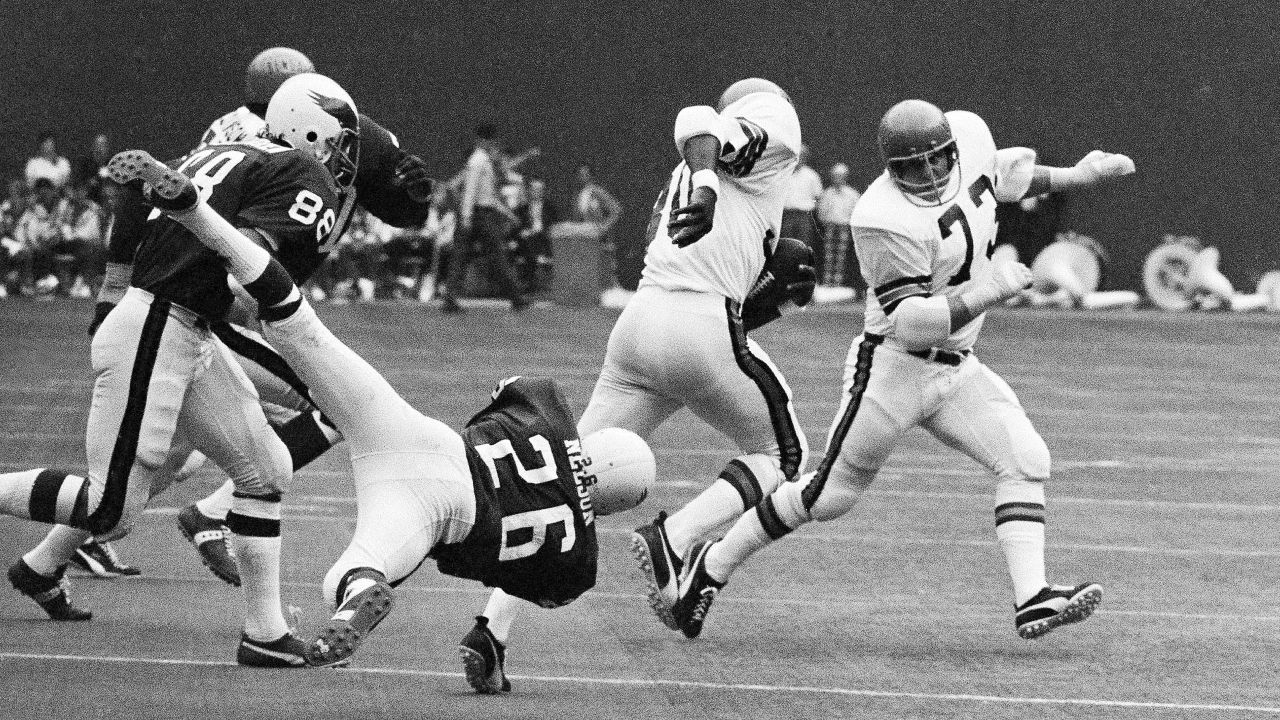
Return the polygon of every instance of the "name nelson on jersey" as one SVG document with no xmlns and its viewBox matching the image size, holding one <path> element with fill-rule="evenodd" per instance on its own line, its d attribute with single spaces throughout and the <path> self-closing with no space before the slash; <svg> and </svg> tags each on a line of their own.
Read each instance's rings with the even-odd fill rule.
<svg viewBox="0 0 1280 720">
<path fill-rule="evenodd" d="M 564 442 L 577 492 L 580 510 L 585 524 L 590 526 L 594 521 L 594 512 L 589 488 L 596 483 L 596 477 L 590 470 L 591 461 L 583 453 L 580 440 L 575 438 Z"/>
</svg>

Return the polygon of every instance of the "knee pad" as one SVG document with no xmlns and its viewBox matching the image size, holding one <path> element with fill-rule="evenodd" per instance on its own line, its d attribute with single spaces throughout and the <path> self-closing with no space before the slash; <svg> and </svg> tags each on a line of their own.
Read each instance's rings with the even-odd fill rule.
<svg viewBox="0 0 1280 720">
<path fill-rule="evenodd" d="M 1043 440 L 1037 436 L 1034 440 L 1024 439 L 1015 450 L 1012 465 L 998 474 L 1001 480 L 1023 480 L 1041 482 L 1047 481 L 1050 477 L 1051 465 L 1051 458 L 1049 450 Z"/>
<path fill-rule="evenodd" d="M 732 460 L 719 475 L 719 479 L 726 481 L 737 490 L 742 499 L 744 509 L 755 507 L 765 497 L 773 493 L 785 479 L 779 459 L 768 455 L 760 454 L 739 456 Z"/>
<path fill-rule="evenodd" d="M 271 437 L 270 450 L 262 454 L 262 458 L 258 463 L 246 462 L 235 468 L 222 468 L 227 472 L 236 488 L 236 492 L 250 497 L 279 496 L 287 489 L 293 470 L 293 463 L 288 449 L 280 439 L 273 433 Z"/>
<path fill-rule="evenodd" d="M 805 506 L 811 518 L 818 521 L 829 521 L 842 516 L 854 507 L 862 494 L 874 479 L 878 471 L 857 467 L 838 460 L 824 472 L 820 470 L 807 476 L 806 488 L 802 494 Z"/>
</svg>

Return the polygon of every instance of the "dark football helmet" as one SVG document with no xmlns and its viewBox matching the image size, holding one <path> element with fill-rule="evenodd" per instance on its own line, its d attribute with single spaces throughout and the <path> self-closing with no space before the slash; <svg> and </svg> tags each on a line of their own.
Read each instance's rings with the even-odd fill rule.
<svg viewBox="0 0 1280 720">
<path fill-rule="evenodd" d="M 953 172 L 958 172 L 959 152 L 949 123 L 941 108 L 922 100 L 906 100 L 894 105 L 883 117 L 878 128 L 878 145 L 890 177 L 903 192 L 931 204 L 942 204 L 955 194 L 959 184 L 948 194 L 948 188 Z"/>
</svg>

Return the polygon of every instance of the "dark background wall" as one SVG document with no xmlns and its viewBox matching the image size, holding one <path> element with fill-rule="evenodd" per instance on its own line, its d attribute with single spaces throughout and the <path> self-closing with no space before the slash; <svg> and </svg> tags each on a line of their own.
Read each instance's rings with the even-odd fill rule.
<svg viewBox="0 0 1280 720">
<path fill-rule="evenodd" d="M 1140 173 L 1113 188 L 1082 194 L 1068 205 L 1066 223 L 1103 241 L 1113 252 L 1112 285 L 1138 287 L 1143 257 L 1165 232 L 1192 234 L 1222 248 L 1225 274 L 1249 290 L 1263 272 L 1280 266 L 1273 240 L 1280 218 L 1273 196 L 1280 160 L 1277 126 L 1280 2 L 1179 2 L 1083 0 L 1059 4 L 1002 1 L 676 2 L 665 0 L 633 5 L 592 2 L 310 2 L 205 3 L 3 0 L 0 19 L 7 40 L 0 49 L 0 175 L 18 175 L 42 128 L 58 131 L 63 155 L 79 155 L 95 131 L 107 131 L 116 147 L 140 146 L 173 156 L 185 151 L 212 119 L 241 103 L 242 70 L 256 52 L 273 44 L 298 47 L 349 90 L 362 110 L 383 122 L 446 176 L 459 165 L 476 122 L 495 120 L 516 149 L 537 144 L 546 152 L 540 169 L 566 201 L 575 163 L 588 160 L 628 208 L 618 238 L 633 245 L 625 268 L 634 276 L 643 249 L 640 236 L 657 187 L 677 158 L 669 133 L 676 111 L 688 104 L 712 102 L 723 85 L 753 74 L 776 80 L 790 91 L 819 169 L 839 159 L 849 163 L 860 187 L 879 173 L 873 140 L 878 117 L 895 101 L 914 96 L 984 115 L 1000 145 L 1028 145 L 1064 165 L 1096 147 L 1134 156 Z"/>
</svg>

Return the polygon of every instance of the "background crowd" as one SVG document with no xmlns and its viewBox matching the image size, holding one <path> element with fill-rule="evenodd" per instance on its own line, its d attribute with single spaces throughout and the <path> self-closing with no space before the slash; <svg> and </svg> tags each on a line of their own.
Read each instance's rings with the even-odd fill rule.
<svg viewBox="0 0 1280 720">
<path fill-rule="evenodd" d="M 543 173 L 541 151 L 537 146 L 514 153 L 489 124 L 475 128 L 475 143 L 455 175 L 438 183 L 427 220 L 420 226 L 396 229 L 358 208 L 329 260 L 307 287 L 313 299 L 338 303 L 380 300 L 441 301 L 446 311 L 459 311 L 458 296 L 504 296 L 518 309 L 550 294 L 555 271 L 555 227 L 585 228 L 599 239 L 599 287 L 605 300 L 627 296 L 617 273 L 619 252 L 644 252 L 639 239 L 617 238 L 614 229 L 625 207 L 598 179 L 591 164 L 579 163 L 565 206 L 553 200 Z M 16 296 L 44 299 L 93 296 L 101 280 L 112 207 L 119 189 L 102 170 L 115 151 L 107 134 L 99 133 L 73 161 L 61 154 L 55 134 L 40 133 L 35 151 L 26 164 L 24 177 L 7 182 L 7 195 L 0 205 L 0 298 Z M 819 301 L 853 299 L 859 278 L 849 235 L 848 217 L 860 193 L 849 184 L 849 168 L 837 162 L 827 170 L 828 183 L 808 164 L 808 155 L 798 168 L 782 231 L 814 246 L 819 262 Z"/>
</svg>

